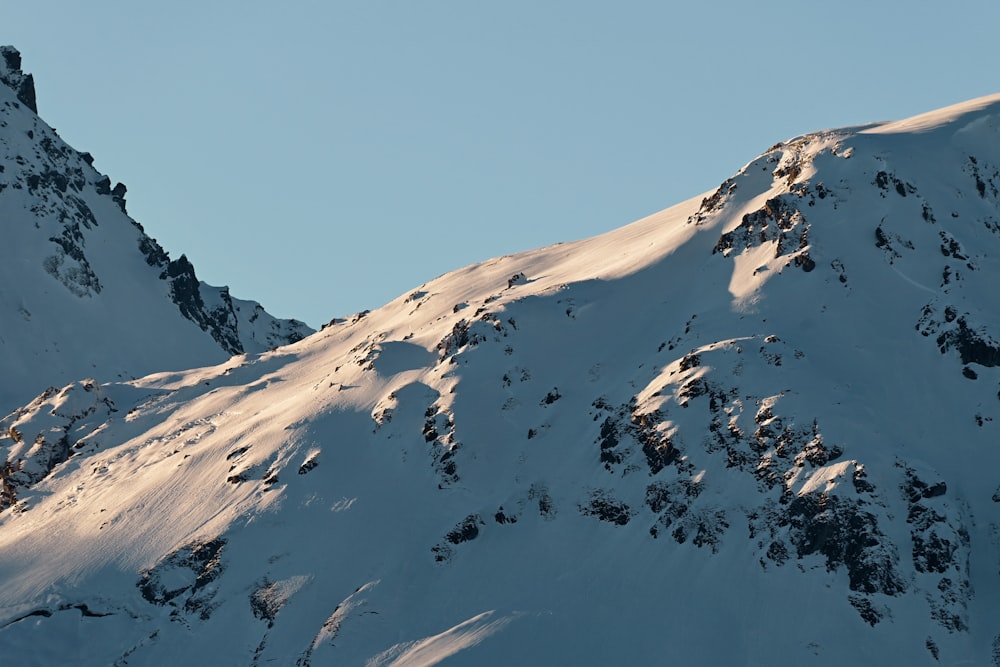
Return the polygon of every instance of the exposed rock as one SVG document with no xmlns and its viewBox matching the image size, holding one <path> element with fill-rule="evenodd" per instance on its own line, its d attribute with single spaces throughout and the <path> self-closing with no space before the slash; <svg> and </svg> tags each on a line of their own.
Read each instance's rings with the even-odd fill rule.
<svg viewBox="0 0 1000 667">
<path fill-rule="evenodd" d="M 33 78 L 31 74 L 24 74 L 21 69 L 21 53 L 12 46 L 0 46 L 0 82 L 15 92 L 17 99 L 32 111 L 36 113 L 38 112 Z"/>
<path fill-rule="evenodd" d="M 770 242 L 774 245 L 774 257 L 786 256 L 807 272 L 815 268 L 815 262 L 809 258 L 805 251 L 808 245 L 809 224 L 797 205 L 797 197 L 793 195 L 783 195 L 768 200 L 761 209 L 744 215 L 739 225 L 733 230 L 722 234 L 713 249 L 713 254 L 721 254 L 726 257 Z"/>
<path fill-rule="evenodd" d="M 214 609 L 213 600 L 216 593 L 213 583 L 225 570 L 220 554 L 227 543 L 222 537 L 205 542 L 193 542 L 170 554 L 152 568 L 143 571 L 136 585 L 146 602 L 157 605 L 170 605 L 190 614 L 196 614 L 203 620 L 208 619 Z"/>
<path fill-rule="evenodd" d="M 126 208 L 125 196 L 127 189 L 123 183 L 119 182 L 115 186 L 111 191 L 112 198 L 119 207 L 123 213 L 127 213 Z"/>
<path fill-rule="evenodd" d="M 0 468 L 3 493 L 0 497 L 0 510 L 15 504 L 21 489 L 26 489 L 48 476 L 56 467 L 65 462 L 76 452 L 93 443 L 92 432 L 118 410 L 94 380 L 85 380 L 67 386 L 60 390 L 52 386 L 31 403 L 0 420 L 0 431 L 13 442 L 5 448 L 7 458 Z"/>
<path fill-rule="evenodd" d="M 454 556 L 454 546 L 476 539 L 480 533 L 480 526 L 486 526 L 479 514 L 470 514 L 445 535 L 445 542 L 437 544 L 431 549 L 436 562 L 447 562 Z"/>
<path fill-rule="evenodd" d="M 943 354 L 953 348 L 958 351 L 963 364 L 973 363 L 986 367 L 994 367 L 1000 365 L 1000 347 L 989 334 L 981 330 L 977 330 L 970 325 L 965 316 L 959 316 L 955 322 L 955 327 L 940 334 L 937 339 L 938 346 Z"/>
<path fill-rule="evenodd" d="M 603 521 L 622 526 L 628 524 L 635 512 L 625 503 L 614 498 L 609 491 L 599 489 L 591 492 L 589 500 L 586 504 L 578 506 L 580 513 L 585 516 L 593 516 Z"/>
<path fill-rule="evenodd" d="M 894 545 L 886 540 L 878 525 L 876 516 L 863 508 L 858 502 L 824 494 L 806 494 L 795 498 L 790 502 L 782 520 L 788 526 L 790 540 L 800 558 L 813 554 L 825 556 L 827 568 L 833 570 L 844 567 L 848 573 L 850 590 L 869 594 L 880 593 L 891 596 L 903 592 L 906 587 L 903 579 L 898 572 L 898 556 Z"/>
</svg>

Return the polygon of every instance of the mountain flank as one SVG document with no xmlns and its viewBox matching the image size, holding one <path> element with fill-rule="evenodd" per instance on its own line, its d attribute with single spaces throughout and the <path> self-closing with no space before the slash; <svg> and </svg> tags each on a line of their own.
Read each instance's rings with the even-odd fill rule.
<svg viewBox="0 0 1000 667">
<path fill-rule="evenodd" d="M 455 271 L 288 345 L 134 378 L 74 379 L 29 399 L 0 421 L 0 642 L 16 664 L 479 665 L 540 664 L 1000 665 L 1000 299 L 1000 94 L 899 121 L 823 131 L 782 141 L 750 161 L 716 189 L 602 236 L 493 259 Z M 97 303 L 121 283 L 99 258 L 97 235 L 117 224 L 137 275 L 149 274 L 173 318 L 181 308 L 171 295 L 170 261 L 133 249 L 143 237 L 112 196 L 96 193 L 96 173 L 81 168 L 81 186 L 37 188 L 55 213 L 20 225 L 39 303 Z M 47 136 L 11 89 L 3 140 L 31 148 L 26 132 Z M 43 265 L 74 221 L 84 239 L 83 261 L 64 251 L 54 276 Z M 101 222 L 68 207 L 56 193 L 78 196 Z M 216 340 L 183 313 L 194 340 Z"/>
</svg>

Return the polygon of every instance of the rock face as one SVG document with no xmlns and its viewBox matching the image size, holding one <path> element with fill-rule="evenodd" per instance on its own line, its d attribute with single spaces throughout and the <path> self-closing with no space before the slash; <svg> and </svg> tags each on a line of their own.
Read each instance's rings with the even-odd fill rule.
<svg viewBox="0 0 1000 667">
<path fill-rule="evenodd" d="M 995 288 L 1000 265 L 1000 95 L 903 121 L 808 135 L 773 147 L 711 193 L 599 237 L 492 260 L 438 278 L 376 310 L 335 322 L 297 345 L 235 357 L 218 366 L 115 382 L 78 381 L 47 391 L 0 422 L 0 643 L 21 662 L 100 664 L 464 664 L 1000 664 L 1000 451 L 994 430 L 1000 422 L 1000 307 Z M 147 241 L 140 255 L 191 320 L 229 341 L 225 300 L 209 301 L 187 264 Z M 69 299 L 98 299 L 114 287 L 86 252 L 99 283 L 76 281 L 81 297 L 52 277 Z M 83 265 L 65 252 L 60 276 Z"/>
<path fill-rule="evenodd" d="M 38 113 L 35 95 L 34 83 L 32 75 L 21 72 L 21 56 L 19 51 L 11 46 L 0 46 L 0 58 L 2 62 L 0 66 L 0 81 L 14 92 L 18 100 L 33 112 Z"/>
<path fill-rule="evenodd" d="M 85 376 L 106 380 L 138 376 L 158 370 L 178 369 L 223 361 L 228 355 L 257 352 L 299 340 L 313 331 L 299 321 L 274 319 L 255 302 L 233 299 L 226 288 L 211 287 L 198 280 L 193 267 L 184 256 L 174 261 L 125 211 L 125 186 L 95 171 L 91 155 L 73 149 L 36 115 L 32 77 L 20 70 L 20 54 L 11 47 L 0 47 L 0 126 L 0 285 L 0 313 L 6 322 L 0 335 L 0 412 L 4 414 L 51 384 L 61 385 Z"/>
</svg>

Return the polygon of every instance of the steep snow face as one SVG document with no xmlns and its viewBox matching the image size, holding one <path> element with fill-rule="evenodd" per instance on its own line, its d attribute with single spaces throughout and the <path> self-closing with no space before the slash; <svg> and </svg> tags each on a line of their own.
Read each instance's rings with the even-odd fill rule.
<svg viewBox="0 0 1000 667">
<path fill-rule="evenodd" d="M 1000 482 L 996 427 L 1000 422 L 1000 306 L 993 284 L 1000 273 L 1000 96 L 959 106 L 929 122 L 828 131 L 778 144 L 710 193 L 600 237 L 496 259 L 443 276 L 374 311 L 331 323 L 314 336 L 275 351 L 232 358 L 223 365 L 104 384 L 84 380 L 44 394 L 0 422 L 6 461 L 0 505 L 0 640 L 19 664 L 231 663 L 412 665 L 451 664 L 1000 664 Z"/>
<path fill-rule="evenodd" d="M 35 113 L 32 77 L 20 71 L 20 54 L 10 46 L 0 50 L 0 113 L 0 282 L 0 312 L 5 320 L 0 336 L 0 412 L 5 413 L 53 384 L 60 385 L 81 377 L 96 376 L 106 380 L 127 379 L 154 371 L 220 362 L 232 354 L 261 351 L 302 338 L 312 331 L 299 321 L 274 319 L 255 303 L 231 298 L 227 289 L 201 284 L 186 257 L 174 260 L 125 213 L 125 187 L 94 171 L 91 155 L 71 149 Z"/>
</svg>

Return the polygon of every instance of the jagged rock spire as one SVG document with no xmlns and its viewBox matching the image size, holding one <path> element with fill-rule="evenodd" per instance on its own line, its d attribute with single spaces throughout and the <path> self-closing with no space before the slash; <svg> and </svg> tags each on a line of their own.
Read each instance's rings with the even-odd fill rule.
<svg viewBox="0 0 1000 667">
<path fill-rule="evenodd" d="M 0 82 L 12 89 L 16 94 L 19 101 L 36 113 L 37 109 L 36 97 L 33 78 L 32 74 L 25 74 L 21 69 L 21 53 L 13 46 L 6 45 L 0 47 Z"/>
</svg>

